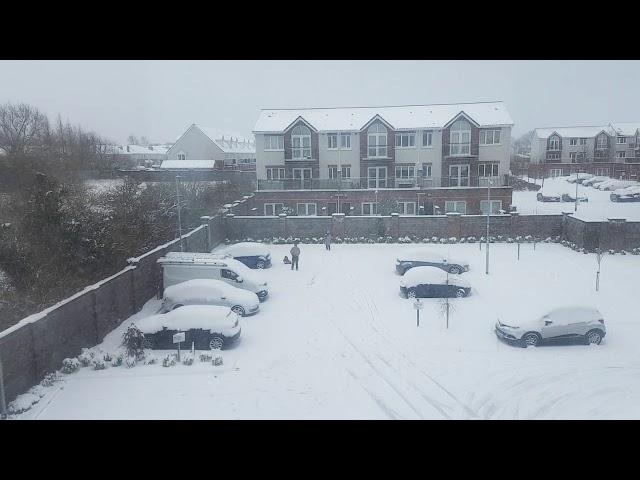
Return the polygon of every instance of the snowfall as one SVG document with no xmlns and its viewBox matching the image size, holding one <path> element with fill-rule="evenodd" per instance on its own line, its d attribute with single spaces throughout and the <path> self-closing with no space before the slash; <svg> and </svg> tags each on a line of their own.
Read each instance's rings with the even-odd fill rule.
<svg viewBox="0 0 640 480">
<path fill-rule="evenodd" d="M 300 271 L 293 271 L 280 260 L 289 253 L 290 245 L 270 245 L 274 265 L 265 271 L 271 292 L 258 314 L 241 319 L 242 332 L 239 344 L 222 352 L 224 364 L 217 366 L 196 360 L 194 364 L 164 367 L 160 364 L 112 367 L 97 371 L 87 366 L 38 392 L 39 400 L 31 409 L 12 418 L 33 419 L 585 419 L 640 418 L 640 358 L 638 351 L 640 299 L 635 280 L 640 269 L 640 255 L 609 255 L 603 259 L 600 292 L 595 291 L 596 262 L 594 255 L 575 252 L 558 244 L 523 244 L 517 259 L 517 244 L 490 244 L 490 272 L 485 274 L 485 247 L 478 244 L 423 245 L 434 252 L 470 261 L 470 271 L 462 275 L 473 287 L 471 297 L 452 300 L 448 329 L 438 299 L 424 299 L 418 327 L 413 302 L 398 295 L 400 277 L 393 268 L 400 252 L 417 248 L 415 244 L 333 245 L 330 252 L 322 245 L 301 245 Z M 597 306 L 605 318 L 608 333 L 600 346 L 566 345 L 522 349 L 498 341 L 492 328 L 499 317 L 505 323 L 533 318 L 557 306 L 577 305 Z M 155 299 L 111 333 L 93 351 L 115 352 L 129 323 L 156 312 L 161 302 Z M 170 352 L 153 351 L 158 358 Z"/>
</svg>

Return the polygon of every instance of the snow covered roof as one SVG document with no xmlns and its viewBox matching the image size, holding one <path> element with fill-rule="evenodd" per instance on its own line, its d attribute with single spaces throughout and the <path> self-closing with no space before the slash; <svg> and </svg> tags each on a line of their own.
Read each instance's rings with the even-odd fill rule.
<svg viewBox="0 0 640 480">
<path fill-rule="evenodd" d="M 208 137 L 225 153 L 244 153 L 255 154 L 255 144 L 253 138 L 233 132 L 224 131 L 209 127 L 194 124 L 194 126 L 203 132 Z"/>
<path fill-rule="evenodd" d="M 253 132 L 282 132 L 300 117 L 319 131 L 359 131 L 372 119 L 377 115 L 395 129 L 442 128 L 453 119 L 462 112 L 482 126 L 510 126 L 514 123 L 503 103 L 499 102 L 487 102 L 452 104 L 413 105 L 397 106 L 367 107 L 316 108 L 298 109 L 262 109 L 254 128 Z"/>
<path fill-rule="evenodd" d="M 155 145 L 153 146 L 149 146 L 149 151 L 150 149 L 153 153 L 162 154 L 166 154 L 168 150 L 169 147 L 165 146 L 167 145 Z"/>
<path fill-rule="evenodd" d="M 213 169 L 215 165 L 215 160 L 164 160 L 159 168 L 166 169 Z"/>
<path fill-rule="evenodd" d="M 564 138 L 585 138 L 594 137 L 604 130 L 608 134 L 613 136 L 615 133 L 611 127 L 606 125 L 600 126 L 586 126 L 564 127 L 539 128 L 535 129 L 535 134 L 539 139 L 548 139 L 554 132 Z"/>
<path fill-rule="evenodd" d="M 618 135 L 627 136 L 634 136 L 640 128 L 640 123 L 612 123 L 611 126 L 615 131 Z"/>
</svg>

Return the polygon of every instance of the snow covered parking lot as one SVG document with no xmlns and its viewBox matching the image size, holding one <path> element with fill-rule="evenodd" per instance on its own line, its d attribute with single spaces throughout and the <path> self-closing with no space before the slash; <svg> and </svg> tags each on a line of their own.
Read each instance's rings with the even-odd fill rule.
<svg viewBox="0 0 640 480">
<path fill-rule="evenodd" d="M 330 252 L 322 245 L 301 245 L 300 271 L 293 271 L 281 261 L 292 245 L 270 245 L 274 266 L 266 272 L 271 294 L 257 315 L 241 319 L 242 335 L 237 347 L 223 352 L 225 365 L 217 367 L 196 361 L 193 365 L 117 367 L 96 371 L 86 367 L 68 376 L 20 418 L 58 419 L 183 418 L 241 419 L 373 419 L 640 418 L 640 358 L 637 354 L 640 331 L 640 300 L 634 280 L 640 270 L 640 256 L 608 256 L 603 260 L 600 293 L 594 291 L 596 263 L 593 255 L 581 254 L 555 244 L 523 244 L 518 262 L 515 244 L 491 244 L 491 275 L 484 275 L 485 252 L 477 244 L 423 245 L 436 252 L 470 260 L 470 271 L 463 274 L 474 290 L 469 298 L 453 299 L 450 326 L 446 330 L 439 299 L 424 299 L 419 328 L 411 302 L 399 296 L 399 275 L 393 271 L 398 253 L 417 245 L 375 244 L 371 245 L 334 245 Z M 600 346 L 551 346 L 523 349 L 505 345 L 492 332 L 495 321 L 540 315 L 541 311 L 568 304 L 590 305 L 600 309 L 607 323 L 608 334 Z M 105 351 L 115 351 L 130 320 L 125 322 L 98 346 Z M 160 301 L 152 300 L 132 320 L 154 312 Z"/>
</svg>

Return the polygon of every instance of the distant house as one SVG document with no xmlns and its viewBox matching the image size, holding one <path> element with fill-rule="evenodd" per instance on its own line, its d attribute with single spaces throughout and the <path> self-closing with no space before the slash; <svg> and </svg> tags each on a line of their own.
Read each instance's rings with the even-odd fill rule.
<svg viewBox="0 0 640 480">
<path fill-rule="evenodd" d="M 215 160 L 215 168 L 235 170 L 255 170 L 256 161 L 255 144 L 252 138 L 229 132 L 225 132 L 209 127 L 192 124 L 173 145 L 167 152 L 167 160 L 188 161 Z"/>
</svg>

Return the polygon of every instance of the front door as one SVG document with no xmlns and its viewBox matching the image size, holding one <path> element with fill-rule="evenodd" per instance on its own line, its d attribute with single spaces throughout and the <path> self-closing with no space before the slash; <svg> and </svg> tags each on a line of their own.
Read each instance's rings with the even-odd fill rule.
<svg viewBox="0 0 640 480">
<path fill-rule="evenodd" d="M 368 167 L 368 188 L 376 189 L 377 188 L 387 188 L 387 167 Z"/>
<path fill-rule="evenodd" d="M 311 188 L 312 168 L 293 168 L 294 188 L 305 189 Z"/>
<path fill-rule="evenodd" d="M 328 205 L 328 215 L 332 215 L 333 213 L 337 213 L 337 202 L 329 202 Z"/>
</svg>

